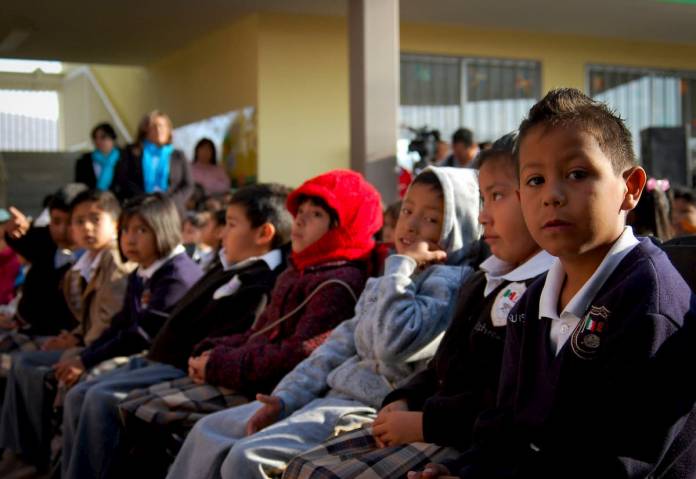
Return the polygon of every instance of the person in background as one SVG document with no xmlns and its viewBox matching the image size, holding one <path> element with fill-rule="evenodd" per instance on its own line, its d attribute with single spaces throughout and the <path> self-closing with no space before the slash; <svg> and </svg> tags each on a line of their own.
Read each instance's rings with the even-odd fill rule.
<svg viewBox="0 0 696 479">
<path fill-rule="evenodd" d="M 402 202 L 398 200 L 398 202 L 393 203 L 386 208 L 384 212 L 384 222 L 382 230 L 382 242 L 390 244 L 393 248 L 394 240 L 394 235 L 397 221 L 400 215 Z"/>
<path fill-rule="evenodd" d="M 205 193 L 210 196 L 227 193 L 230 189 L 230 179 L 223 167 L 217 164 L 216 149 L 214 144 L 209 138 L 203 138 L 197 144 L 194 151 L 194 156 L 191 168 L 192 175 L 194 183 L 201 185 Z"/>
<path fill-rule="evenodd" d="M 169 117 L 157 109 L 144 116 L 139 126 L 136 143 L 127 147 L 124 152 L 122 160 L 117 164 L 115 183 L 112 187 L 118 198 L 122 201 L 136 196 L 158 192 L 164 193 L 171 198 L 178 210 L 180 217 L 184 218 L 186 202 L 193 190 L 193 182 L 189 165 L 184 153 L 174 148 L 172 144 L 172 124 Z"/>
<path fill-rule="evenodd" d="M 696 235 L 696 192 L 690 189 L 682 187 L 675 187 L 673 190 L 673 203 L 671 215 L 672 225 L 676 236 Z"/>
<path fill-rule="evenodd" d="M 82 157 L 78 159 L 75 165 L 75 182 L 85 184 L 89 189 L 110 190 L 112 186 L 116 167 L 122 154 L 116 144 L 117 136 L 112 126 L 108 123 L 100 123 L 91 131 L 91 138 L 94 144 L 95 148 L 91 153 L 85 153 Z"/>
<path fill-rule="evenodd" d="M 465 167 L 472 167 L 472 162 L 479 152 L 479 145 L 475 142 L 473 132 L 466 128 L 460 128 L 453 133 L 452 140 L 452 154 L 450 155 L 441 162 L 436 165 L 438 166 Z"/>
<path fill-rule="evenodd" d="M 20 262 L 17 255 L 7 244 L 4 238 L 5 225 L 10 221 L 11 217 L 9 213 L 4 209 L 0 209 L 0 305 L 5 305 L 11 302 L 15 295 L 15 284 L 20 271 Z"/>
<path fill-rule="evenodd" d="M 646 236 L 652 236 L 663 242 L 668 241 L 673 235 L 673 230 L 670 221 L 670 202 L 668 196 L 670 185 L 668 179 L 659 179 L 651 178 L 646 181 L 646 186 L 635 209 L 629 212 L 627 218 L 627 224 L 631 226 L 637 235 Z"/>
</svg>

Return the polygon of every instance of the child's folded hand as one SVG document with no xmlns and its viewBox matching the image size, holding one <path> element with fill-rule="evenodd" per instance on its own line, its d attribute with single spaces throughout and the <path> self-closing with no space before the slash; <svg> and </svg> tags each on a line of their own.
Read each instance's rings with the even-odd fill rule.
<svg viewBox="0 0 696 479">
<path fill-rule="evenodd" d="M 82 361 L 78 356 L 73 358 L 65 359 L 60 361 L 53 367 L 55 372 L 56 378 L 59 382 L 62 382 L 65 386 L 70 387 L 77 382 L 81 375 L 86 371 Z"/>
<path fill-rule="evenodd" d="M 279 418 L 282 410 L 283 404 L 280 398 L 261 394 L 257 394 L 256 399 L 264 404 L 249 420 L 247 423 L 246 432 L 247 435 L 251 435 L 276 422 Z"/>
<path fill-rule="evenodd" d="M 378 412 L 378 416 L 388 412 L 397 411 L 409 411 L 407 400 L 400 399 L 390 403 L 385 406 Z"/>
<path fill-rule="evenodd" d="M 62 331 L 58 336 L 50 338 L 43 344 L 41 349 L 44 351 L 56 351 L 68 349 L 77 346 L 79 343 L 78 339 L 72 334 L 66 331 Z"/>
<path fill-rule="evenodd" d="M 380 447 L 389 447 L 407 443 L 418 442 L 423 441 L 422 412 L 402 411 L 391 411 L 389 412 L 381 412 L 373 424 L 373 436 Z"/>
<path fill-rule="evenodd" d="M 409 479 L 432 479 L 437 478 L 442 479 L 453 478 L 456 476 L 451 476 L 450 472 L 444 465 L 430 463 L 425 467 L 423 471 L 418 472 L 416 471 L 412 471 L 408 472 L 407 477 Z"/>
<path fill-rule="evenodd" d="M 205 381 L 205 372 L 206 368 L 211 352 L 210 350 L 203 352 L 200 356 L 194 357 L 190 357 L 188 363 L 188 369 L 189 377 L 197 384 L 203 384 Z"/>
<path fill-rule="evenodd" d="M 414 260 L 417 263 L 418 267 L 424 267 L 432 264 L 443 263 L 447 258 L 447 254 L 438 245 L 423 241 L 418 241 L 406 246 L 401 252 L 401 254 L 408 256 Z"/>
</svg>

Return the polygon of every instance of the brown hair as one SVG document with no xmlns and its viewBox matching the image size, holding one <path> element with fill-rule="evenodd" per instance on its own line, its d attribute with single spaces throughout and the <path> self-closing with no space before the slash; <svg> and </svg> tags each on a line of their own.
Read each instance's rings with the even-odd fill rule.
<svg viewBox="0 0 696 479">
<path fill-rule="evenodd" d="M 141 120 L 138 127 L 137 134 L 136 143 L 141 144 L 147 137 L 150 126 L 155 120 L 155 119 L 160 117 L 165 119 L 169 127 L 170 132 L 168 137 L 167 143 L 171 143 L 172 139 L 172 134 L 173 126 L 171 120 L 168 115 L 158 110 L 153 110 L 144 116 Z"/>
<path fill-rule="evenodd" d="M 627 169 L 637 164 L 632 144 L 632 137 L 623 120 L 603 103 L 595 101 L 577 89 L 571 88 L 562 88 L 551 91 L 531 108 L 527 117 L 521 124 L 519 130 L 519 136 L 515 150 L 515 157 L 519 161 L 519 148 L 522 142 L 532 129 L 540 125 L 544 127 L 544 133 L 553 128 L 562 128 L 571 127 L 583 130 L 594 137 L 603 153 L 608 157 L 616 174 L 621 174 Z"/>
</svg>

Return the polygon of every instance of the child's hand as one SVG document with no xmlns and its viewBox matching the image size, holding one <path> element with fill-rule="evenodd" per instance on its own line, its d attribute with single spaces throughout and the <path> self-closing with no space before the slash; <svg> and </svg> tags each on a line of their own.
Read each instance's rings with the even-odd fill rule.
<svg viewBox="0 0 696 479">
<path fill-rule="evenodd" d="M 188 363 L 188 369 L 189 377 L 197 384 L 203 384 L 205 381 L 205 372 L 208 360 L 211 354 L 211 350 L 203 352 L 199 357 L 190 357 Z"/>
<path fill-rule="evenodd" d="M 246 432 L 247 435 L 251 435 L 276 422 L 280 416 L 282 405 L 280 398 L 261 394 L 257 394 L 256 399 L 264 404 L 249 420 L 247 423 Z"/>
<path fill-rule="evenodd" d="M 78 338 L 72 334 L 66 331 L 62 331 L 58 336 L 53 337 L 49 339 L 42 345 L 41 349 L 44 351 L 58 351 L 72 348 L 78 346 L 79 342 Z"/>
<path fill-rule="evenodd" d="M 423 442 L 422 416 L 422 412 L 401 411 L 380 412 L 372 426 L 373 436 L 380 447 L 389 447 L 407 443 L 418 442 Z"/>
<path fill-rule="evenodd" d="M 381 409 L 378 413 L 378 417 L 384 413 L 395 411 L 409 411 L 407 400 L 399 399 L 388 404 Z"/>
<path fill-rule="evenodd" d="M 419 472 L 413 471 L 408 472 L 407 477 L 409 479 L 433 479 L 435 478 L 444 479 L 457 477 L 451 475 L 450 471 L 443 465 L 430 463 L 431 464 L 427 464 L 423 471 Z"/>
<path fill-rule="evenodd" d="M 441 263 L 445 261 L 447 257 L 446 252 L 442 251 L 437 245 L 422 241 L 417 241 L 407 246 L 399 253 L 410 257 L 417 263 L 418 267 L 424 267 L 433 264 Z"/>
<path fill-rule="evenodd" d="M 11 216 L 11 217 L 5 226 L 5 231 L 11 238 L 17 239 L 26 234 L 30 226 L 28 219 L 22 212 L 11 205 L 8 210 Z"/>
<path fill-rule="evenodd" d="M 56 379 L 64 384 L 69 388 L 77 382 L 82 374 L 85 372 L 85 368 L 80 358 L 78 357 L 62 360 L 52 367 L 55 371 Z"/>
</svg>

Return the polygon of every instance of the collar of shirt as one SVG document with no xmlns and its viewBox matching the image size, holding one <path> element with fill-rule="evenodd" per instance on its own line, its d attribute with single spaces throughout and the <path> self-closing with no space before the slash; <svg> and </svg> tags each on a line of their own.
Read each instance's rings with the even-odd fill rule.
<svg viewBox="0 0 696 479">
<path fill-rule="evenodd" d="M 231 263 L 226 259 L 224 248 L 218 253 L 224 271 L 229 271 L 233 269 L 239 269 L 259 260 L 264 261 L 268 266 L 270 270 L 273 270 L 281 264 L 282 260 L 282 252 L 278 249 L 274 249 L 263 255 L 258 257 L 251 257 L 236 263 Z"/>
<path fill-rule="evenodd" d="M 90 252 L 85 252 L 72 267 L 71 269 L 75 271 L 79 271 L 80 275 L 88 282 L 90 281 L 92 277 L 94 272 L 98 267 L 102 257 L 104 253 L 104 250 L 100 250 L 97 254 L 93 256 Z"/>
<path fill-rule="evenodd" d="M 540 296 L 539 311 L 539 318 L 545 317 L 552 320 L 551 338 L 556 347 L 557 355 L 572 331 L 589 307 L 591 302 L 609 277 L 627 254 L 639 243 L 633 234 L 631 227 L 626 226 L 622 234 L 616 241 L 591 277 L 574 296 L 559 315 L 557 311 L 558 300 L 565 277 L 565 272 L 560 261 L 556 259 L 549 270 Z M 560 331 L 563 337 L 557 337 L 553 323 L 558 323 L 562 320 L 567 320 L 569 324 Z"/>
<path fill-rule="evenodd" d="M 525 281 L 535 277 L 543 273 L 549 269 L 555 258 L 546 251 L 542 250 L 513 270 L 512 265 L 492 255 L 480 264 L 479 268 L 486 273 L 486 285 L 483 296 L 487 296 L 495 290 L 501 284 L 505 282 L 516 282 Z"/>
<path fill-rule="evenodd" d="M 185 249 L 183 245 L 179 244 L 172 251 L 166 258 L 162 258 L 152 263 L 149 267 L 144 269 L 140 266 L 137 270 L 137 275 L 146 280 L 150 279 L 155 273 L 159 269 L 169 260 L 175 256 L 179 254 L 185 253 Z"/>
</svg>

